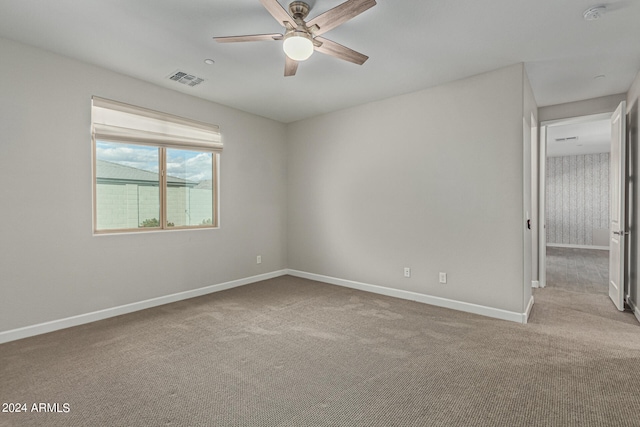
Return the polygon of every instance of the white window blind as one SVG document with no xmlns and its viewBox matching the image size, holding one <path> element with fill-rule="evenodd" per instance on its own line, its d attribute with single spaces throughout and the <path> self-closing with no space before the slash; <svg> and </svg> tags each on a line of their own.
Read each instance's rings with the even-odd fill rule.
<svg viewBox="0 0 640 427">
<path fill-rule="evenodd" d="M 211 151 L 222 151 L 223 147 L 218 126 L 208 124 L 111 100 L 101 98 L 93 96 L 92 101 L 92 130 L 96 139 L 180 148 L 196 148 Z"/>
</svg>

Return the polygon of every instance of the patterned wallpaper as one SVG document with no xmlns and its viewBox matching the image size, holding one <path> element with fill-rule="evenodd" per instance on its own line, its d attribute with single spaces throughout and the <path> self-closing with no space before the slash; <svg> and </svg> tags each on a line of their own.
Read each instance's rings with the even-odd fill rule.
<svg viewBox="0 0 640 427">
<path fill-rule="evenodd" d="M 546 200 L 546 231 L 547 243 L 554 243 L 580 245 L 593 245 L 593 230 L 609 228 L 609 153 L 576 156 L 548 157 L 547 162 L 546 181 L 547 185 Z"/>
</svg>

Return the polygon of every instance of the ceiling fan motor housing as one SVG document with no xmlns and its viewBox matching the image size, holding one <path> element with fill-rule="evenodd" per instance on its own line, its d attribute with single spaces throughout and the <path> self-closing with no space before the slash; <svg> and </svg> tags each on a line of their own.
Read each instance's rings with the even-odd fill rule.
<svg viewBox="0 0 640 427">
<path fill-rule="evenodd" d="M 294 1 L 289 4 L 289 11 L 291 16 L 295 19 L 300 19 L 304 20 L 308 15 L 310 8 L 308 4 L 302 1 Z"/>
</svg>

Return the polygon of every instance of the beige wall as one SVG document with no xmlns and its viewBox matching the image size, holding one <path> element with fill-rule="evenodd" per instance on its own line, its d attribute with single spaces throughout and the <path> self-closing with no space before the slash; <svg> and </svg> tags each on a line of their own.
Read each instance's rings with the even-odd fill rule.
<svg viewBox="0 0 640 427">
<path fill-rule="evenodd" d="M 626 94 L 623 93 L 569 103 L 540 107 L 538 112 L 540 122 L 568 118 L 578 117 L 603 113 L 613 113 L 620 103 L 626 99 Z"/>
<path fill-rule="evenodd" d="M 0 185 L 0 332 L 100 310 L 286 268 L 286 164 L 285 125 L 33 48 L 0 38 L 0 71 L 3 76 L 10 76 L 0 87 L 0 181 L 8 185 Z M 90 111 L 92 94 L 201 121 L 220 125 L 225 146 L 221 159 L 221 229 L 149 233 L 130 235 L 92 236 L 91 190 Z M 256 265 L 257 254 L 262 255 L 262 264 Z"/>
<path fill-rule="evenodd" d="M 524 67 L 520 64 L 437 87 L 293 123 L 288 128 L 288 265 L 291 269 L 424 294 L 521 313 L 524 308 L 523 167 Z M 448 272 L 448 285 L 438 284 L 438 272 Z M 403 267 L 412 267 L 412 278 L 403 278 Z M 526 108 L 536 104 L 529 100 Z"/>
<path fill-rule="evenodd" d="M 640 72 L 639 72 L 628 93 L 627 100 L 628 155 L 629 175 L 631 177 L 628 186 L 629 194 L 628 203 L 629 239 L 629 243 L 628 260 L 630 264 L 629 291 L 629 296 L 635 307 L 636 316 L 640 319 L 640 292 L 638 280 L 640 264 L 640 232 L 637 225 L 640 224 L 640 212 L 638 206 L 640 206 L 640 184 L 636 183 L 640 170 L 640 144 L 639 140 L 640 116 L 639 112 L 640 106 Z"/>
</svg>

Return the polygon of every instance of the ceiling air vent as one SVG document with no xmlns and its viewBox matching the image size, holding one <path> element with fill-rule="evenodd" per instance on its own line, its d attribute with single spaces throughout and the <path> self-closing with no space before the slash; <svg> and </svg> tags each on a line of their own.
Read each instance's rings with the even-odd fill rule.
<svg viewBox="0 0 640 427">
<path fill-rule="evenodd" d="M 201 83 L 205 80 L 203 79 L 181 71 L 175 71 L 177 72 L 172 73 L 168 78 L 179 83 L 187 85 L 192 87 Z"/>
<path fill-rule="evenodd" d="M 555 141 L 558 142 L 570 141 L 574 141 L 578 140 L 578 137 L 576 136 L 571 136 L 573 137 L 560 138 L 556 138 Z"/>
</svg>

